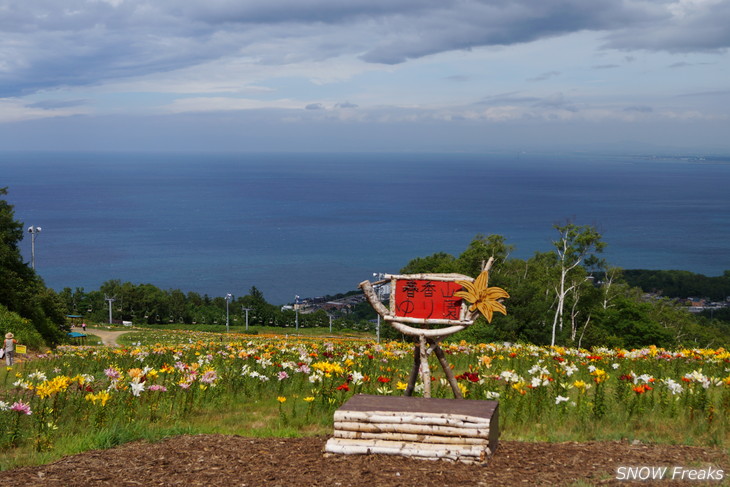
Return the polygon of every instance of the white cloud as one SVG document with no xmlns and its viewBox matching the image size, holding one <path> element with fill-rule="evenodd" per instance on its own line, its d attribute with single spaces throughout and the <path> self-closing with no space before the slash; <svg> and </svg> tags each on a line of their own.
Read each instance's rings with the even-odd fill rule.
<svg viewBox="0 0 730 487">
<path fill-rule="evenodd" d="M 317 120 L 325 120 L 355 123 L 427 123 L 436 122 L 450 124 L 465 122 L 503 123 L 526 122 L 532 123 L 541 122 L 557 123 L 566 122 L 581 122 L 592 123 L 613 122 L 632 123 L 639 122 L 696 121 L 714 121 L 727 118 L 716 114 L 677 106 L 657 110 L 646 105 L 604 104 L 568 98 L 562 93 L 554 93 L 539 97 L 521 97 L 516 94 L 495 98 L 486 103 L 458 106 L 385 106 L 353 107 L 339 103 L 314 101 L 305 103 L 289 99 L 266 101 L 240 98 L 220 97 L 194 97 L 177 99 L 165 108 L 169 114 L 259 111 L 267 114 L 266 119 L 289 123 L 304 123 Z"/>
<path fill-rule="evenodd" d="M 218 112 L 248 110 L 273 109 L 302 109 L 301 103 L 296 101 L 283 99 L 279 100 L 267 101 L 252 99 L 224 97 L 192 97 L 177 99 L 164 108 L 170 113 Z"/>
<path fill-rule="evenodd" d="M 16 98 L 0 98 L 0 123 L 24 122 L 25 121 L 51 118 L 66 117 L 76 115 L 81 115 L 91 113 L 88 109 L 82 106 L 63 106 L 63 104 L 54 107 L 53 104 L 48 104 L 48 107 L 44 107 L 43 104 L 29 105 L 24 101 Z"/>
</svg>

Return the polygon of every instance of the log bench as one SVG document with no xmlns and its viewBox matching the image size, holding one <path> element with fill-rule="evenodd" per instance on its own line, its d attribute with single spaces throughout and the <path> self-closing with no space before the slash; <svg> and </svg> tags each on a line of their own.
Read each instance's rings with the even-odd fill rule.
<svg viewBox="0 0 730 487">
<path fill-rule="evenodd" d="M 498 401 L 431 398 L 400 396 L 380 396 L 359 394 L 352 397 L 334 413 L 334 435 L 325 444 L 325 454 L 390 454 L 422 459 L 441 459 L 470 463 L 485 464 L 497 448 L 499 432 L 498 419 Z"/>
</svg>

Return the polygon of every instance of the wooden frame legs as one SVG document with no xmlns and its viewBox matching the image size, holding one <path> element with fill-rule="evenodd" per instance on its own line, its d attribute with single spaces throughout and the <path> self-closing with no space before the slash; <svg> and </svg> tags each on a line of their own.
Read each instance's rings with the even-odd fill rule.
<svg viewBox="0 0 730 487">
<path fill-rule="evenodd" d="M 423 335 L 419 335 L 419 342 L 414 348 L 414 364 L 410 374 L 409 381 L 405 392 L 405 396 L 412 396 L 414 391 L 417 379 L 420 375 L 424 387 L 423 392 L 424 397 L 431 398 L 431 372 L 428 363 L 428 355 L 434 352 L 454 393 L 454 397 L 458 399 L 464 399 L 452 370 L 446 359 L 445 355 L 439 344 L 440 339 L 428 338 Z"/>
</svg>

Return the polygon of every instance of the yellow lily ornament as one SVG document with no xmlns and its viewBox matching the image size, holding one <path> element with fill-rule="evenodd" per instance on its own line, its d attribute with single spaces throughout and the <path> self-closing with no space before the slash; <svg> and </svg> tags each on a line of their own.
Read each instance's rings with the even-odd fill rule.
<svg viewBox="0 0 730 487">
<path fill-rule="evenodd" d="M 489 270 L 484 269 L 473 282 L 467 281 L 456 281 L 456 283 L 462 286 L 465 290 L 455 292 L 453 296 L 462 298 L 471 304 L 468 311 L 473 312 L 478 309 L 490 324 L 491 323 L 494 311 L 507 315 L 506 307 L 497 300 L 511 297 L 504 289 L 497 287 L 488 287 Z"/>
</svg>

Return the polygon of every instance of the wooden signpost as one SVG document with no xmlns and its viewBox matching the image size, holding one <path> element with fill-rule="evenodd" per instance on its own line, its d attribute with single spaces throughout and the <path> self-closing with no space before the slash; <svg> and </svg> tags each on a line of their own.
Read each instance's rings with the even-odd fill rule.
<svg viewBox="0 0 730 487">
<path fill-rule="evenodd" d="M 414 363 L 404 397 L 358 395 L 353 397 L 335 412 L 335 434 L 326 444 L 325 451 L 331 453 L 365 454 L 374 453 L 395 454 L 418 458 L 447 459 L 471 463 L 483 463 L 496 450 L 498 434 L 498 401 L 462 401 L 463 396 L 453 373 L 439 344 L 445 338 L 472 325 L 480 313 L 491 323 L 494 311 L 506 314 L 506 309 L 500 300 L 510 297 L 502 288 L 488 286 L 489 271 L 493 263 L 491 258 L 483 267 L 481 274 L 475 279 L 459 274 L 432 274 L 386 275 L 385 280 L 374 283 L 366 281 L 359 284 L 367 299 L 382 319 L 400 332 L 418 339 L 413 351 Z M 431 373 L 427 357 L 435 354 L 456 399 L 431 399 Z M 388 282 L 391 286 L 389 307 L 382 304 L 373 287 Z M 423 385 L 423 398 L 412 397 L 419 376 Z"/>
<path fill-rule="evenodd" d="M 412 395 L 419 375 L 422 381 L 425 397 L 430 397 L 431 374 L 427 358 L 432 353 L 436 355 L 456 398 L 463 398 L 453 373 L 439 344 L 445 338 L 472 325 L 480 312 L 491 323 L 494 310 L 506 314 L 506 308 L 499 300 L 510 297 L 502 288 L 488 286 L 488 274 L 494 259 L 490 259 L 485 265 L 481 274 L 475 279 L 459 274 L 434 274 L 386 275 L 384 283 L 390 281 L 391 291 L 389 307 L 385 307 L 378 298 L 371 282 L 365 281 L 359 284 L 367 299 L 383 320 L 405 335 L 417 337 L 419 341 L 414 350 L 414 363 L 405 396 Z"/>
</svg>

